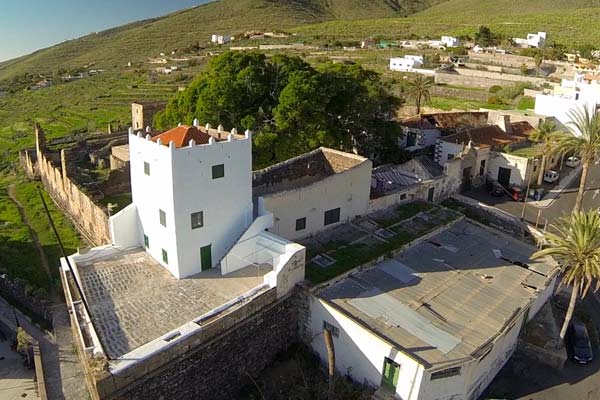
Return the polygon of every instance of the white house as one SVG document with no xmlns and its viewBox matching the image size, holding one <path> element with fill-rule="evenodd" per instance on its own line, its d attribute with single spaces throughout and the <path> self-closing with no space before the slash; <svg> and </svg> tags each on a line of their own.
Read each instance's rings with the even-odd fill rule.
<svg viewBox="0 0 600 400">
<path fill-rule="evenodd" d="M 554 117 L 575 134 L 580 135 L 575 127 L 570 124 L 572 119 L 570 114 L 575 111 L 580 110 L 587 109 L 592 113 L 600 104 L 600 76 L 592 74 L 584 74 L 576 73 L 573 80 L 563 79 L 560 86 L 554 87 L 553 92 L 549 94 L 537 94 L 535 102 L 535 113 L 541 115 Z"/>
<path fill-rule="evenodd" d="M 222 44 L 226 44 L 230 42 L 231 42 L 231 36 L 227 35 L 223 35 L 213 34 L 211 37 L 211 43 L 222 45 Z"/>
<path fill-rule="evenodd" d="M 259 204 L 274 215 L 273 227 L 269 231 L 290 240 L 307 237 L 321 231 L 347 222 L 358 216 L 367 214 L 369 206 L 370 184 L 372 169 L 372 161 L 358 155 L 321 147 L 313 151 L 258 171 L 254 171 L 254 195 Z"/>
<path fill-rule="evenodd" d="M 466 400 L 477 399 L 514 352 L 519 334 L 526 323 L 532 319 L 551 295 L 558 269 L 555 261 L 550 258 L 531 260 L 535 248 L 506 235 L 465 219 L 422 241 L 418 241 L 409 248 L 372 266 L 357 271 L 344 278 L 316 288 L 311 299 L 305 335 L 323 362 L 327 363 L 327 352 L 322 333 L 327 328 L 333 335 L 337 371 L 358 382 L 383 388 L 397 399 L 410 400 Z"/>
<path fill-rule="evenodd" d="M 536 33 L 528 33 L 527 38 L 513 38 L 513 41 L 518 45 L 522 47 L 540 48 L 545 45 L 547 36 L 546 32 L 538 32 Z"/>
<path fill-rule="evenodd" d="M 389 66 L 390 70 L 394 71 L 409 72 L 413 72 L 417 69 L 420 69 L 423 65 L 424 61 L 423 56 L 413 55 L 406 55 L 403 57 L 394 57 L 390 58 L 390 62 Z"/>
<path fill-rule="evenodd" d="M 460 46 L 460 41 L 458 38 L 451 36 L 442 36 L 441 39 L 441 43 L 444 47 L 448 48 L 449 47 L 455 47 Z"/>
</svg>

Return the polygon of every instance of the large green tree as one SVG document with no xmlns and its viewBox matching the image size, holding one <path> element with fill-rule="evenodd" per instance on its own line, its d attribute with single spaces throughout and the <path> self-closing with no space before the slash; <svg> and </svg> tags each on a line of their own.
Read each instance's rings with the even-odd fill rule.
<svg viewBox="0 0 600 400">
<path fill-rule="evenodd" d="M 552 256 L 561 264 L 562 284 L 572 288 L 571 297 L 564 322 L 559 336 L 564 339 L 567 328 L 572 317 L 578 296 L 584 297 L 594 282 L 597 290 L 600 277 L 600 215 L 595 209 L 587 213 L 576 211 L 569 215 L 560 218 L 545 235 L 547 247 L 535 253 L 532 258 L 537 258 L 545 256 Z"/>
<path fill-rule="evenodd" d="M 598 159 L 600 151 L 600 116 L 596 110 L 590 111 L 587 107 L 582 109 L 574 110 L 569 113 L 571 120 L 569 124 L 577 131 L 577 134 L 571 134 L 563 136 L 558 140 L 557 149 L 563 153 L 572 153 L 581 157 L 582 170 L 578 192 L 573 212 L 581 211 L 583 198 L 586 188 L 589 169 Z"/>
<path fill-rule="evenodd" d="M 539 143 L 541 154 L 542 156 L 540 169 L 537 181 L 538 186 L 542 185 L 544 173 L 546 169 L 548 157 L 550 157 L 556 150 L 557 142 L 565 135 L 557 131 L 555 123 L 549 120 L 546 120 L 539 124 L 538 128 L 534 131 L 530 137 L 532 141 Z"/>
<path fill-rule="evenodd" d="M 254 130 L 254 161 L 257 168 L 284 160 L 321 146 L 326 146 L 348 151 L 355 150 L 365 155 L 386 154 L 381 150 L 395 141 L 391 138 L 396 133 L 390 122 L 395 101 L 382 84 L 378 74 L 355 65 L 326 63 L 313 67 L 298 57 L 279 55 L 268 58 L 259 53 L 227 52 L 211 60 L 203 72 L 198 75 L 186 90 L 175 96 L 164 110 L 155 117 L 154 124 L 158 129 L 166 129 L 180 123 L 189 123 L 195 118 L 216 125 Z"/>
<path fill-rule="evenodd" d="M 415 102 L 416 110 L 416 114 L 420 114 L 422 105 L 430 102 L 431 100 L 430 92 L 432 87 L 434 86 L 434 81 L 430 77 L 426 77 L 417 73 L 412 80 L 408 81 L 406 91 L 407 97 Z"/>
</svg>

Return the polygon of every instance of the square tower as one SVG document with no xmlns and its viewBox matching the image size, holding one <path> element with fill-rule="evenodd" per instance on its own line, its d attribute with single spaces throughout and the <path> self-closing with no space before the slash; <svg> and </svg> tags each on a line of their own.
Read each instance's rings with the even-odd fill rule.
<svg viewBox="0 0 600 400">
<path fill-rule="evenodd" d="M 253 221 L 251 139 L 249 131 L 243 136 L 234 131 L 225 133 L 221 128 L 199 127 L 196 120 L 194 126 L 183 125 L 153 136 L 148 132 L 131 133 L 129 139 L 132 197 L 132 207 L 137 214 L 138 228 L 131 245 L 143 245 L 148 253 L 179 279 L 216 267 Z M 124 229 L 119 228 L 121 236 Z"/>
</svg>

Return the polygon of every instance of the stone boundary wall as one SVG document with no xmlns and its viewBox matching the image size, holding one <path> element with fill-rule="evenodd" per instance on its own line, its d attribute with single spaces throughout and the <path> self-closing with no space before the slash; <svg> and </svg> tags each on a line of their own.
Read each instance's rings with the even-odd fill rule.
<svg viewBox="0 0 600 400">
<path fill-rule="evenodd" d="M 470 59 L 492 64 L 495 64 L 507 66 L 515 68 L 519 68 L 521 65 L 525 64 L 529 67 L 535 67 L 535 62 L 533 58 L 524 56 L 511 54 L 489 53 L 480 53 L 472 51 L 468 51 L 468 55 Z"/>
<path fill-rule="evenodd" d="M 459 98 L 476 101 L 487 102 L 490 95 L 487 91 L 477 91 L 462 89 L 440 86 L 433 86 L 431 89 L 431 93 L 433 96 L 437 96 L 455 98 Z"/>
<path fill-rule="evenodd" d="M 106 211 L 94 202 L 73 180 L 68 177 L 68 154 L 65 148 L 60 151 L 60 167 L 56 166 L 46 153 L 45 138 L 44 132 L 36 125 L 36 145 L 35 154 L 30 150 L 25 150 L 20 153 L 20 161 L 27 174 L 31 178 L 40 178 L 46 191 L 57 205 L 68 217 L 86 239 L 95 245 L 107 244 L 111 242 L 108 223 L 108 216 Z"/>
<path fill-rule="evenodd" d="M 191 347 L 182 355 L 156 372 L 148 374 L 115 396 L 107 397 L 112 400 L 179 399 L 177 400 L 194 399 L 228 400 L 236 398 L 242 388 L 251 382 L 249 376 L 255 377 L 274 360 L 277 354 L 288 349 L 292 344 L 299 341 L 298 331 L 298 314 L 300 297 L 296 291 L 292 294 L 262 309 L 253 315 L 240 321 L 220 335 L 196 347 Z"/>
<path fill-rule="evenodd" d="M 527 77 L 519 75 L 509 74 L 504 74 L 496 72 L 473 70 L 460 68 L 454 69 L 454 73 L 443 71 L 436 71 L 435 78 L 435 83 L 439 84 L 443 84 L 472 87 L 478 87 L 488 89 L 492 86 L 497 85 L 501 86 L 512 85 L 522 82 L 529 82 L 535 84 L 542 84 L 549 81 L 542 78 L 531 77 Z"/>
<path fill-rule="evenodd" d="M 26 310 L 29 315 L 33 315 L 43 319 L 47 322 L 51 324 L 52 320 L 52 306 L 51 302 L 39 298 L 30 294 L 27 294 L 25 288 L 26 282 L 19 279 L 12 279 L 5 275 L 0 275 L 0 296 L 8 301 L 18 305 L 22 309 Z"/>
</svg>

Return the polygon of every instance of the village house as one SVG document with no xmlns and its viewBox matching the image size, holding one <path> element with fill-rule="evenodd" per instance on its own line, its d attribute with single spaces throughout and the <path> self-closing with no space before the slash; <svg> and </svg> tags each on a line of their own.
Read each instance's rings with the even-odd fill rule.
<svg viewBox="0 0 600 400">
<path fill-rule="evenodd" d="M 600 74 L 591 72 L 589 73 L 582 73 L 576 72 L 573 79 L 563 79 L 560 86 L 555 86 L 551 93 L 541 93 L 536 95 L 535 100 L 535 113 L 540 115 L 553 117 L 575 134 L 580 134 L 574 126 L 570 122 L 572 119 L 571 115 L 574 111 L 587 109 L 591 112 L 597 109 L 600 104 Z"/>
<path fill-rule="evenodd" d="M 464 129 L 470 127 L 478 127 L 486 124 L 488 117 L 488 112 L 449 112 L 441 113 L 423 114 L 404 119 L 400 123 L 402 128 L 403 134 L 399 139 L 398 145 L 409 151 L 419 150 L 436 144 L 436 139 L 443 135 L 455 133 L 459 129 Z"/>
<path fill-rule="evenodd" d="M 384 396 L 408 400 L 477 399 L 508 360 L 516 348 L 518 338 L 526 323 L 531 320 L 551 296 L 558 270 L 556 262 L 549 257 L 531 260 L 535 248 L 497 231 L 466 219 L 459 219 L 378 262 L 368 264 L 344 277 L 324 284 L 312 290 L 306 333 L 314 350 L 325 364 L 328 356 L 323 335 L 314 335 L 328 328 L 332 335 L 337 370 L 355 381 L 379 388 Z"/>
<path fill-rule="evenodd" d="M 403 57 L 394 57 L 390 58 L 390 62 L 389 67 L 391 71 L 410 72 L 415 72 L 423 67 L 424 60 L 423 56 L 413 55 L 406 55 Z"/>
<path fill-rule="evenodd" d="M 512 39 L 515 44 L 521 47 L 538 48 L 542 48 L 546 43 L 547 36 L 546 32 L 539 32 L 535 33 L 528 33 L 527 38 L 514 38 Z"/>
<path fill-rule="evenodd" d="M 232 40 L 231 36 L 226 35 L 222 35 L 214 34 L 211 37 L 211 43 L 221 45 L 226 44 L 231 42 Z"/>
<path fill-rule="evenodd" d="M 462 190 L 467 189 L 472 185 L 478 186 L 485 183 L 489 179 L 496 181 L 505 187 L 515 186 L 526 187 L 529 182 L 535 182 L 539 174 L 543 172 L 540 168 L 541 155 L 537 147 L 527 139 L 533 131 L 533 127 L 528 121 L 510 122 L 510 116 L 500 114 L 495 125 L 489 125 L 465 130 L 448 136 L 440 137 L 437 141 L 435 149 L 435 161 L 445 168 L 447 164 L 459 163 L 462 182 Z M 559 157 L 555 155 L 549 159 L 546 165 L 546 169 L 550 169 L 558 165 Z"/>
<path fill-rule="evenodd" d="M 253 173 L 253 193 L 259 204 L 274 214 L 274 225 L 269 231 L 290 240 L 310 236 L 320 231 L 349 221 L 368 212 L 372 162 L 364 157 L 327 148 L 321 148 Z"/>
</svg>

